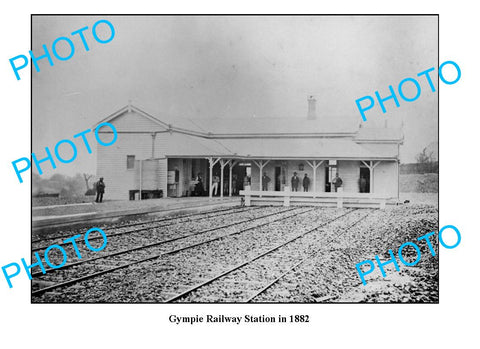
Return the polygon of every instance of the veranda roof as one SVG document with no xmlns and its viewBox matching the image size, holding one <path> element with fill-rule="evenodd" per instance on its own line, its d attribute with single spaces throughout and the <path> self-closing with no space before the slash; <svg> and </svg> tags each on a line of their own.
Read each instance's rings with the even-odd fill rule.
<svg viewBox="0 0 480 349">
<path fill-rule="evenodd" d="M 357 144 L 353 139 L 307 138 L 258 138 L 210 139 L 173 132 L 168 137 L 166 153 L 166 157 L 212 157 L 266 159 L 356 159 L 360 160 L 373 159 L 396 159 L 396 154 L 394 147 L 378 147 L 374 152 L 361 144 Z"/>
</svg>

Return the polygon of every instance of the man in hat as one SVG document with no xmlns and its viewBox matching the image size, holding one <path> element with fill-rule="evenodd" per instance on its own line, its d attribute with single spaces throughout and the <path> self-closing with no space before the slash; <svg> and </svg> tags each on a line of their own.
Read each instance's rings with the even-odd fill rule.
<svg viewBox="0 0 480 349">
<path fill-rule="evenodd" d="M 103 177 L 102 176 L 96 184 L 96 190 L 97 194 L 95 202 L 99 203 L 100 202 L 101 204 L 102 201 L 105 188 L 105 185 L 103 181 Z"/>
<path fill-rule="evenodd" d="M 262 180 L 262 191 L 268 191 L 268 184 L 270 181 L 270 177 L 265 173 L 263 173 Z"/>
<path fill-rule="evenodd" d="M 337 192 L 339 187 L 341 187 L 343 183 L 342 179 L 339 176 L 338 172 L 337 172 L 335 177 L 332 182 L 333 183 L 335 188 L 335 192 Z"/>
<path fill-rule="evenodd" d="M 365 193 L 367 192 L 366 187 L 367 189 L 367 181 L 364 175 L 361 175 L 360 182 L 359 180 L 360 187 L 360 191 L 361 193 Z"/>
<path fill-rule="evenodd" d="M 197 196 L 203 196 L 204 192 L 203 181 L 201 173 L 198 173 L 197 177 L 195 179 L 194 195 Z"/>
<path fill-rule="evenodd" d="M 292 191 L 298 191 L 299 179 L 296 172 L 295 171 L 291 179 Z"/>
<path fill-rule="evenodd" d="M 220 179 L 218 175 L 216 173 L 213 177 L 212 182 L 212 195 L 215 196 L 216 196 L 218 191 Z"/>
<path fill-rule="evenodd" d="M 304 192 L 308 192 L 309 184 L 310 184 L 310 180 L 306 172 L 303 179 L 303 186 Z"/>
</svg>

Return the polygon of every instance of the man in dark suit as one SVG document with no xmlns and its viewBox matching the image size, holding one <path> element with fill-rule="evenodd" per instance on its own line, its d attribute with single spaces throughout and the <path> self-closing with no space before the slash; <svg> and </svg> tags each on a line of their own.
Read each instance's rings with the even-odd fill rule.
<svg viewBox="0 0 480 349">
<path fill-rule="evenodd" d="M 195 179 L 194 195 L 197 196 L 203 196 L 204 193 L 203 182 L 202 178 L 201 173 L 198 173 L 197 177 Z"/>
<path fill-rule="evenodd" d="M 339 176 L 338 172 L 337 172 L 335 177 L 332 181 L 332 184 L 333 182 L 335 188 L 335 192 L 337 192 L 339 187 L 341 187 L 343 183 L 342 179 Z"/>
<path fill-rule="evenodd" d="M 365 193 L 367 192 L 366 187 L 367 189 L 367 181 L 364 175 L 362 175 L 359 181 L 360 187 L 360 191 L 361 193 Z"/>
<path fill-rule="evenodd" d="M 291 179 L 292 191 L 298 191 L 299 179 L 296 172 L 295 171 Z"/>
<path fill-rule="evenodd" d="M 309 185 L 310 183 L 310 179 L 307 174 L 306 172 L 303 179 L 303 186 L 304 192 L 308 192 Z"/>
<path fill-rule="evenodd" d="M 268 184 L 270 181 L 270 179 L 266 173 L 264 173 L 262 177 L 262 191 L 268 191 Z"/>
<path fill-rule="evenodd" d="M 103 177 L 102 176 L 96 184 L 96 193 L 97 191 L 96 200 L 95 200 L 98 204 L 99 202 L 101 203 L 103 199 L 104 189 L 105 191 L 105 185 L 103 181 Z"/>
</svg>

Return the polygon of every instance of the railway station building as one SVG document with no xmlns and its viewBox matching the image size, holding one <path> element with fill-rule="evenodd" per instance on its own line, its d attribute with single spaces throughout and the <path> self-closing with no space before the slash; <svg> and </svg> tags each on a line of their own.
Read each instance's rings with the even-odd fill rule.
<svg viewBox="0 0 480 349">
<path fill-rule="evenodd" d="M 403 132 L 401 128 L 371 127 L 362 122 L 351 124 L 339 119 L 316 116 L 314 97 L 308 97 L 308 115 L 303 118 L 255 118 L 241 119 L 223 118 L 201 119 L 180 119 L 169 122 L 128 104 L 97 123 L 108 122 L 115 126 L 119 137 L 113 146 L 97 148 L 97 177 L 105 177 L 108 198 L 114 200 L 132 200 L 162 197 L 180 197 L 197 195 L 214 196 L 228 196 L 237 195 L 245 189 L 267 193 L 291 191 L 291 179 L 295 172 L 300 180 L 297 196 L 308 195 L 312 198 L 333 195 L 335 191 L 332 181 L 337 172 L 343 183 L 341 189 L 342 195 L 349 194 L 381 195 L 394 201 L 399 198 L 399 147 L 403 142 Z M 310 181 L 308 193 L 303 194 L 302 181 L 306 174 Z M 112 132 L 107 126 L 99 132 Z M 215 194 L 214 187 L 219 188 Z"/>
</svg>

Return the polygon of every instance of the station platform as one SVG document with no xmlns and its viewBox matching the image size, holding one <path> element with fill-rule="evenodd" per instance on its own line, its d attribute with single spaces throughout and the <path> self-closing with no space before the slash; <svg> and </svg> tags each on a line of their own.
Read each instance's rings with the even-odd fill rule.
<svg viewBox="0 0 480 349">
<path fill-rule="evenodd" d="M 60 228 L 63 226 L 71 226 L 77 224 L 81 225 L 87 223 L 115 221 L 124 217 L 147 214 L 154 214 L 157 216 L 165 216 L 192 213 L 215 209 L 216 208 L 240 205 L 241 201 L 240 197 L 216 197 L 212 198 L 206 197 L 196 197 L 166 198 L 130 201 L 107 201 L 100 203 L 86 203 L 46 206 L 38 206 L 32 208 L 32 230 L 38 230 L 52 228 Z"/>
</svg>

